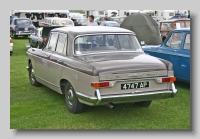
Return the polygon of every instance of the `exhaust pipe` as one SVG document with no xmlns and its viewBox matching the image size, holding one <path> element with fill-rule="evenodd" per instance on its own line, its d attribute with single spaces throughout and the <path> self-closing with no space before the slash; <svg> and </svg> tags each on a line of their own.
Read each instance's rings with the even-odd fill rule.
<svg viewBox="0 0 200 139">
<path fill-rule="evenodd" d="M 108 108 L 113 109 L 114 107 L 114 106 L 110 104 L 106 104 L 106 105 Z"/>
</svg>

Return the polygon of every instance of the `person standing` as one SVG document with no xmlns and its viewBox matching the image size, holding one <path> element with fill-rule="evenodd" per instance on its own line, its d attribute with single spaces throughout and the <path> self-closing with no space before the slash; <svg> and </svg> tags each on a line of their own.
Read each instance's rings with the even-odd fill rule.
<svg viewBox="0 0 200 139">
<path fill-rule="evenodd" d="M 94 21 L 94 17 L 95 16 L 91 15 L 89 17 L 89 23 L 88 21 L 87 26 L 98 26 L 97 22 Z"/>
</svg>

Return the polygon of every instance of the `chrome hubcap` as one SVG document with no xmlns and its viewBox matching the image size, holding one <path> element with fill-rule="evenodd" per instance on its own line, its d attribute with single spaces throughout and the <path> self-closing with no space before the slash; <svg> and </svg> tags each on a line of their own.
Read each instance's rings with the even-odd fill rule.
<svg viewBox="0 0 200 139">
<path fill-rule="evenodd" d="M 31 79 L 34 83 L 35 80 L 35 76 L 33 68 L 31 71 Z"/>
<path fill-rule="evenodd" d="M 72 107 L 73 99 L 73 92 L 71 88 L 70 88 L 68 92 L 68 97 L 69 103 Z"/>
</svg>

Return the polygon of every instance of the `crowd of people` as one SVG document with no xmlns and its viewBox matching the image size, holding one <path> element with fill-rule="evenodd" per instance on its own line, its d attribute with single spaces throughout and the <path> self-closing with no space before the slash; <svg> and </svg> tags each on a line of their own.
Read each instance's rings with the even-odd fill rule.
<svg viewBox="0 0 200 139">
<path fill-rule="evenodd" d="M 94 21 L 94 17 L 95 16 L 91 15 L 89 17 L 89 23 L 88 21 L 87 26 L 99 26 L 97 22 Z M 78 24 L 78 23 L 75 18 L 74 20 L 72 16 L 71 19 L 74 23 L 75 26 L 79 25 Z M 104 18 L 105 21 L 109 21 L 107 14 Z"/>
</svg>

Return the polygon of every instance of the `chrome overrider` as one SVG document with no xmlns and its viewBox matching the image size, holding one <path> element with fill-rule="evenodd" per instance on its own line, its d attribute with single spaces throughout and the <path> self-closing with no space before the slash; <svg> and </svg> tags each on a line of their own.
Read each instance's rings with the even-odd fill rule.
<svg viewBox="0 0 200 139">
<path fill-rule="evenodd" d="M 160 99 L 171 98 L 175 97 L 178 91 L 177 90 L 175 87 L 174 83 L 171 83 L 171 88 L 170 90 L 156 91 L 150 92 L 134 93 L 118 95 L 111 95 L 101 96 L 99 89 L 96 89 L 95 93 L 96 95 L 95 97 L 91 96 L 89 96 L 85 94 L 78 92 L 76 92 L 76 96 L 81 100 L 89 103 L 93 105 L 101 105 L 101 103 L 107 103 L 125 101 L 132 101 L 130 102 L 137 101 L 144 101 Z"/>
</svg>

